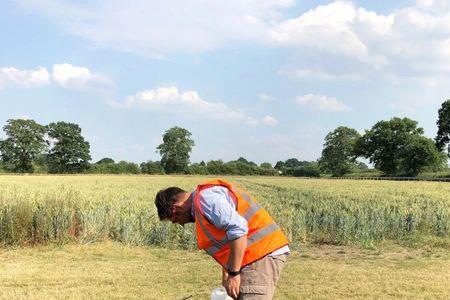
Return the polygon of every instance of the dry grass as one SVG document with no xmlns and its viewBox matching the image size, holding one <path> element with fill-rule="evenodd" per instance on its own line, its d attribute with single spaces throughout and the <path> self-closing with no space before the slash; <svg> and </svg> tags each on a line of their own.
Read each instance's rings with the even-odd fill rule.
<svg viewBox="0 0 450 300">
<path fill-rule="evenodd" d="M 0 250 L 0 298 L 5 299 L 166 299 L 180 299 L 192 295 L 194 299 L 208 299 L 211 289 L 220 284 L 220 270 L 217 264 L 209 257 L 199 252 L 128 246 L 112 242 L 85 245 L 43 246 Z M 348 247 L 321 246 L 306 248 L 300 253 L 293 253 L 289 259 L 278 286 L 276 299 L 294 299 L 403 298 L 433 298 L 446 299 L 450 298 L 450 257 L 449 252 L 421 251 L 395 247 L 374 251 Z"/>
</svg>

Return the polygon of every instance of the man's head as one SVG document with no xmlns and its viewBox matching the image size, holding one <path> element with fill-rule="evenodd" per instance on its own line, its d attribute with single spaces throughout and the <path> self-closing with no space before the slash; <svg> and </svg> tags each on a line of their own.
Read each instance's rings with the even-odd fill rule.
<svg viewBox="0 0 450 300">
<path fill-rule="evenodd" d="M 192 201 L 190 198 L 190 194 L 184 190 L 178 187 L 169 187 L 158 192 L 155 198 L 155 204 L 157 208 L 159 218 L 163 221 L 169 221 L 183 225 L 189 222 L 193 222 L 193 219 L 191 215 L 191 209 Z"/>
</svg>

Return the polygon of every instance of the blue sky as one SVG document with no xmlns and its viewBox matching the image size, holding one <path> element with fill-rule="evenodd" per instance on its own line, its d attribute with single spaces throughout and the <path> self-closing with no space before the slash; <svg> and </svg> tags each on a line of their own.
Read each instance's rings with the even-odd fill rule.
<svg viewBox="0 0 450 300">
<path fill-rule="evenodd" d="M 339 1 L 249 0 L 207 1 L 203 0 L 119 1 L 12 0 L 0 2 L 0 124 L 11 118 L 31 118 L 43 124 L 61 120 L 78 123 L 91 146 L 93 161 L 106 157 L 137 162 L 160 159 L 155 150 L 165 130 L 173 126 L 181 126 L 191 131 L 196 144 L 190 161 L 217 159 L 230 160 L 243 156 L 258 163 L 267 161 L 272 163 L 292 157 L 302 160 L 316 160 L 320 155 L 325 134 L 341 125 L 352 127 L 362 132 L 381 120 L 406 116 L 418 121 L 428 137 L 435 137 L 437 110 L 450 93 L 450 4 L 444 0 L 394 1 Z"/>
</svg>

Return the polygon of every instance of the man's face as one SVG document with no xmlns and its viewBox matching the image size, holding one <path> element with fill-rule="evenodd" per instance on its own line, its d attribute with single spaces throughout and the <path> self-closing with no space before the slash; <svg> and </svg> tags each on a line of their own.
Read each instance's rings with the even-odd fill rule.
<svg viewBox="0 0 450 300">
<path fill-rule="evenodd" d="M 178 202 L 173 205 L 171 222 L 175 224 L 179 224 L 183 226 L 190 221 L 190 208 L 183 202 Z"/>
</svg>

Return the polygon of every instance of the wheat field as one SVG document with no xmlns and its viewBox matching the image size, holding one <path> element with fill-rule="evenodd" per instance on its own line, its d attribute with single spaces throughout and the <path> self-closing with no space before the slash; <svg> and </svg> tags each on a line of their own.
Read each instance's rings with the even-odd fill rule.
<svg viewBox="0 0 450 300">
<path fill-rule="evenodd" d="M 207 177 L 173 176 L 0 176 L 0 245 L 31 245 L 35 244 L 77 242 L 83 243 L 107 240 L 136 245 L 152 245 L 173 248 L 191 249 L 196 246 L 192 226 L 181 227 L 159 222 L 153 202 L 156 192 L 161 188 L 177 185 L 191 192 L 199 182 L 205 181 Z M 302 244 L 319 243 L 344 245 L 351 244 L 370 246 L 382 240 L 393 240 L 401 243 L 411 241 L 448 245 L 450 233 L 450 187 L 449 183 L 427 182 L 402 182 L 280 178 L 236 177 L 227 179 L 245 188 L 271 213 L 289 237 L 291 245 L 295 248 Z"/>
</svg>

